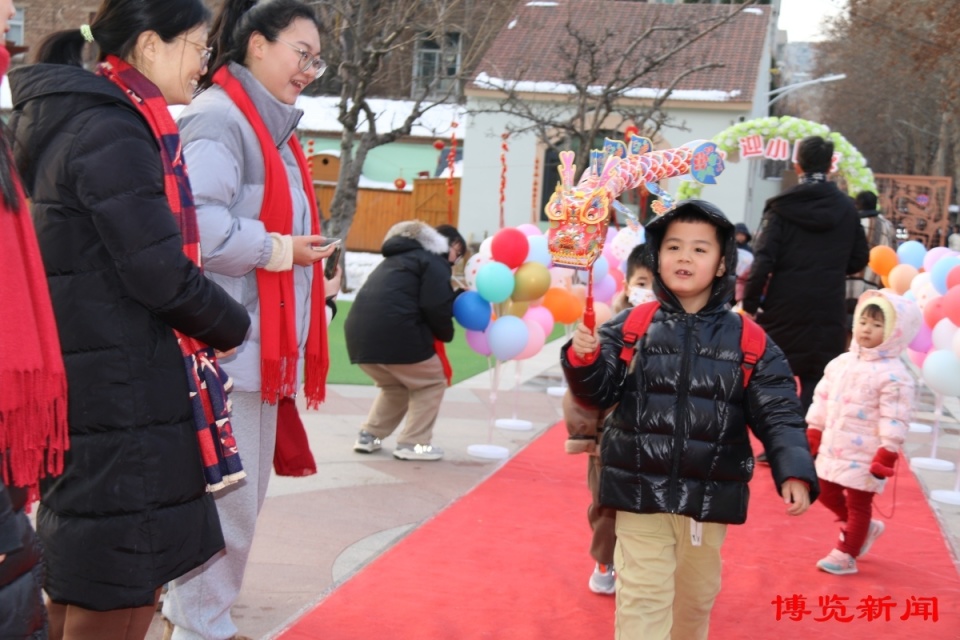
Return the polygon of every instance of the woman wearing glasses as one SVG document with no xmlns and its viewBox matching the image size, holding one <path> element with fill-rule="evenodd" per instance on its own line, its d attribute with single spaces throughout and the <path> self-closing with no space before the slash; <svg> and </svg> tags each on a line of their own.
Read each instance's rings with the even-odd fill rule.
<svg viewBox="0 0 960 640">
<path fill-rule="evenodd" d="M 217 432 L 198 430 L 208 407 L 227 398 L 213 349 L 230 350 L 242 342 L 251 324 L 244 308 L 201 272 L 194 206 L 176 128 L 167 106 L 189 103 L 203 70 L 208 13 L 200 0 L 105 0 L 89 25 L 51 35 L 39 48 L 38 63 L 10 73 L 15 114 L 12 120 L 15 158 L 30 198 L 67 374 L 69 450 L 65 455 L 63 475 L 42 482 L 37 528 L 46 552 L 51 638 L 138 639 L 146 635 L 162 585 L 206 561 L 225 546 L 210 488 L 231 478 L 205 475 L 205 464 L 219 471 L 219 460 L 206 458 L 200 443 Z M 80 67 L 86 45 L 99 51 L 95 74 Z"/>
<path fill-rule="evenodd" d="M 325 288 L 321 261 L 334 251 L 321 237 L 312 180 L 294 130 L 303 113 L 293 105 L 306 86 L 322 75 L 325 65 L 320 58 L 319 22 L 310 6 L 297 0 L 226 0 L 212 28 L 213 64 L 201 82 L 203 90 L 178 118 L 186 156 L 192 163 L 191 181 L 196 198 L 205 274 L 244 304 L 253 322 L 250 336 L 223 365 L 235 383 L 231 398 L 234 431 L 248 477 L 216 497 L 227 551 L 171 584 L 162 609 L 173 640 L 240 638 L 229 611 L 239 593 L 258 515 L 266 494 L 275 449 L 278 401 L 299 391 L 299 371 L 304 371 L 306 404 L 315 408 L 323 399 L 327 360 Z"/>
</svg>

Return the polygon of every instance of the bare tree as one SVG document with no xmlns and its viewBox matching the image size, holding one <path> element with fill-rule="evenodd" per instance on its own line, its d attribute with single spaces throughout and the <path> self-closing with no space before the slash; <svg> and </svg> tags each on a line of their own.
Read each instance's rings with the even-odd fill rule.
<svg viewBox="0 0 960 640">
<path fill-rule="evenodd" d="M 316 0 L 312 3 L 325 27 L 321 35 L 324 55 L 333 71 L 332 85 L 338 89 L 340 98 L 338 119 L 343 127 L 340 144 L 340 171 L 324 234 L 346 238 L 355 217 L 359 182 L 364 162 L 370 150 L 408 136 L 419 119 L 437 105 L 459 101 L 465 77 L 502 23 L 508 7 L 512 7 L 517 0 L 490 0 L 483 2 L 468 0 Z M 440 49 L 442 58 L 451 62 L 436 82 L 413 82 L 413 60 L 416 47 L 424 42 L 435 43 Z M 385 94 L 399 86 L 409 93 L 409 111 L 401 123 L 382 123 L 369 103 L 373 97 L 397 97 Z"/>
<path fill-rule="evenodd" d="M 683 81 L 725 66 L 723 62 L 703 55 L 721 36 L 720 30 L 750 6 L 769 3 L 757 0 L 744 0 L 735 6 L 696 10 L 686 7 L 663 7 L 656 22 L 630 31 L 621 25 L 607 26 L 602 20 L 585 20 L 578 11 L 580 3 L 567 4 L 563 9 L 570 11 L 561 40 L 557 45 L 558 79 L 552 89 L 565 94 L 549 101 L 541 95 L 532 98 L 526 81 L 537 61 L 526 67 L 484 70 L 474 82 L 477 87 L 498 90 L 502 95 L 495 109 L 479 109 L 477 113 L 501 112 L 516 116 L 521 123 L 508 126 L 508 133 L 533 132 L 542 143 L 555 151 L 573 149 L 576 154 L 576 164 L 580 173 L 587 167 L 590 151 L 604 134 L 633 125 L 645 136 L 653 138 L 666 123 L 683 126 L 670 120 L 664 106 Z M 701 0 L 695 4 L 722 4 L 714 0 Z"/>
<path fill-rule="evenodd" d="M 960 5 L 934 0 L 850 0 L 847 14 L 838 17 L 831 26 L 829 41 L 820 45 L 818 73 L 846 73 L 847 79 L 824 88 L 822 110 L 824 122 L 844 135 L 865 155 L 874 171 L 881 173 L 960 176 L 960 128 L 958 124 L 960 78 L 952 71 L 960 64 L 960 55 L 954 45 L 960 33 Z"/>
</svg>

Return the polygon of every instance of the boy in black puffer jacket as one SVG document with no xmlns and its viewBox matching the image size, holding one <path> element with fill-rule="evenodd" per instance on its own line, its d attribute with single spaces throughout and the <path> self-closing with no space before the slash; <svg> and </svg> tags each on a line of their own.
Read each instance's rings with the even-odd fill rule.
<svg viewBox="0 0 960 640">
<path fill-rule="evenodd" d="M 624 640 L 706 639 L 710 613 L 720 587 L 720 550 L 728 524 L 744 523 L 754 462 L 746 424 L 767 448 L 774 481 L 791 515 L 803 514 L 819 491 L 793 375 L 781 350 L 769 338 L 745 388 L 741 342 L 742 320 L 728 305 L 734 288 L 737 253 L 732 225 L 718 208 L 704 201 L 686 201 L 648 225 L 646 232 L 656 268 L 653 288 L 660 305 L 629 364 L 621 359 L 625 311 L 598 330 L 598 336 L 581 324 L 560 357 L 572 394 L 583 404 L 603 409 L 619 404 L 606 422 L 602 447 L 601 504 L 617 509 L 617 637 Z"/>
</svg>

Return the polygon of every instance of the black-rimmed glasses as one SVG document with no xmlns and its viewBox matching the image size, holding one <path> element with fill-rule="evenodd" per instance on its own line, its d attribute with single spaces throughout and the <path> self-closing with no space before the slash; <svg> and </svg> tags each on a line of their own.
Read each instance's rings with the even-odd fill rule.
<svg viewBox="0 0 960 640">
<path fill-rule="evenodd" d="M 295 51 L 300 55 L 300 60 L 299 71 L 306 73 L 313 69 L 316 78 L 322 76 L 327 67 L 326 62 L 318 56 L 316 56 L 294 44 L 278 38 L 277 41 L 285 44 Z"/>
</svg>

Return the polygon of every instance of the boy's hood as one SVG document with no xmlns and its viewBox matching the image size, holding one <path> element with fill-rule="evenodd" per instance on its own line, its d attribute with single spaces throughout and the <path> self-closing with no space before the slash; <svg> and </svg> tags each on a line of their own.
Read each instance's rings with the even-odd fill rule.
<svg viewBox="0 0 960 640">
<path fill-rule="evenodd" d="M 414 249 L 422 248 L 431 253 L 443 255 L 449 252 L 449 240 L 443 235 L 425 222 L 418 220 L 410 220 L 397 223 L 388 230 L 380 252 L 386 257 Z"/>
<path fill-rule="evenodd" d="M 858 319 L 863 308 L 870 303 L 876 304 L 883 310 L 885 318 L 885 335 L 888 335 L 879 346 L 869 349 L 860 347 L 855 340 L 851 340 L 850 351 L 865 357 L 875 356 L 885 358 L 898 357 L 918 333 L 922 319 L 921 313 L 917 304 L 886 289 L 880 290 L 868 290 L 859 297 L 854 316 L 854 323 Z"/>
<path fill-rule="evenodd" d="M 706 215 L 714 224 L 720 228 L 723 239 L 722 249 L 726 268 L 723 276 L 714 278 L 710 299 L 701 312 L 722 308 L 732 299 L 736 281 L 737 250 L 734 230 L 734 226 L 720 209 L 711 203 L 701 200 L 687 200 L 679 202 L 676 207 L 645 225 L 646 245 L 651 252 L 655 270 L 653 289 L 660 302 L 675 311 L 683 311 L 682 305 L 672 292 L 663 284 L 659 272 L 659 251 L 666 229 L 670 222 L 691 208 L 695 209 Z"/>
</svg>

